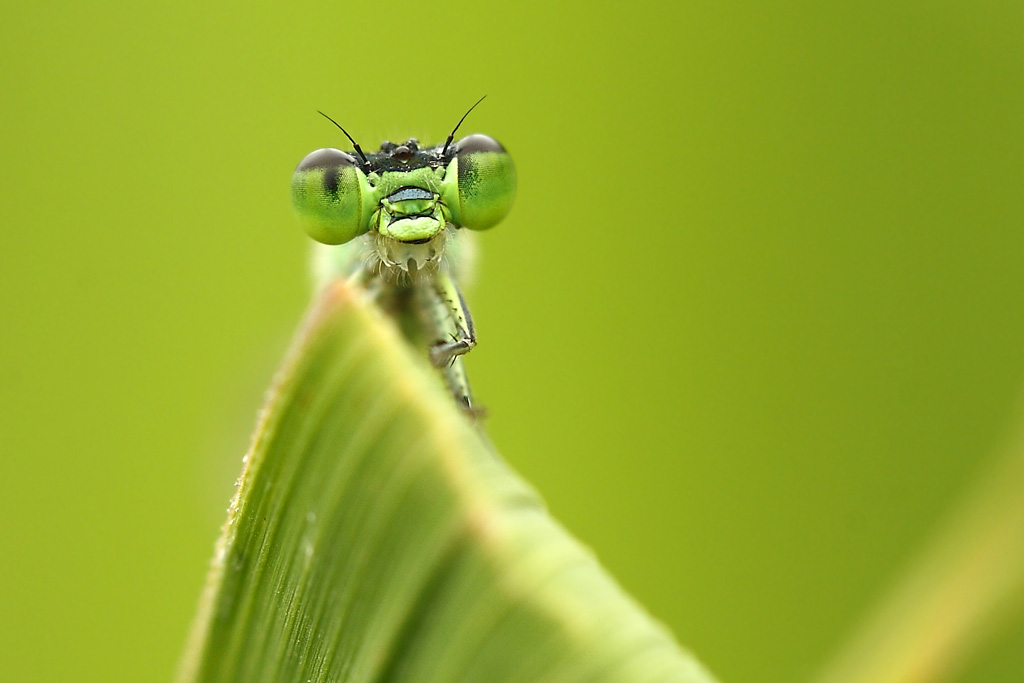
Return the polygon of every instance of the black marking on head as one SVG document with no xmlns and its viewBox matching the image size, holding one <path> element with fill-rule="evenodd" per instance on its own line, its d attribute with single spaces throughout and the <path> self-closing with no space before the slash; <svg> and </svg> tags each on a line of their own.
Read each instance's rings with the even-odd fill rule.
<svg viewBox="0 0 1024 683">
<path fill-rule="evenodd" d="M 442 158 L 439 152 L 440 146 L 423 150 L 406 145 L 393 146 L 376 154 L 368 155 L 369 164 L 367 168 L 367 173 L 400 172 L 407 172 L 426 167 L 437 168 L 446 166 L 450 159 Z M 408 150 L 408 157 L 405 152 L 399 153 L 404 148 Z"/>
<path fill-rule="evenodd" d="M 417 138 L 411 138 L 402 145 L 397 145 L 389 141 L 382 142 L 378 153 L 369 155 L 367 172 L 407 172 L 426 167 L 436 168 L 445 166 L 450 159 L 442 159 L 437 147 L 421 150 Z"/>
</svg>

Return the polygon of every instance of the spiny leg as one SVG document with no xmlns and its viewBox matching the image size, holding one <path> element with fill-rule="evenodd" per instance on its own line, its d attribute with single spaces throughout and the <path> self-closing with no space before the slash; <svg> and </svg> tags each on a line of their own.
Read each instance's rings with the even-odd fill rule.
<svg viewBox="0 0 1024 683">
<path fill-rule="evenodd" d="M 474 348 L 477 342 L 475 330 L 471 315 L 457 286 L 449 273 L 441 270 L 431 283 L 434 294 L 443 306 L 450 322 L 454 327 L 454 331 L 438 337 L 440 341 L 430 349 L 432 363 L 439 368 L 449 364 L 451 360 L 468 352 Z"/>
<path fill-rule="evenodd" d="M 436 341 L 430 350 L 430 357 L 433 364 L 440 369 L 449 388 L 459 406 L 474 415 L 478 412 L 473 405 L 471 392 L 461 356 L 476 346 L 475 328 L 462 296 L 450 275 L 443 271 L 429 280 L 421 281 L 415 289 L 420 302 L 419 309 L 425 329 Z"/>
</svg>

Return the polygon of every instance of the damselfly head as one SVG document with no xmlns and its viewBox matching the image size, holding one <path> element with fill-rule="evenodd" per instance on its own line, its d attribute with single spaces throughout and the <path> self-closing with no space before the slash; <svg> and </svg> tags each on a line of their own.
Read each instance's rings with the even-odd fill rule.
<svg viewBox="0 0 1024 683">
<path fill-rule="evenodd" d="M 321 149 L 307 155 L 297 167 L 292 180 L 292 201 L 303 226 L 314 239 L 329 244 L 342 244 L 371 231 L 384 240 L 417 247 L 431 243 L 431 249 L 385 249 L 381 254 L 381 262 L 400 269 L 405 255 L 421 267 L 439 259 L 444 240 L 436 240 L 448 228 L 488 229 L 501 221 L 510 210 L 516 187 L 516 172 L 510 156 L 501 144 L 486 135 L 472 134 L 454 142 L 455 132 L 479 101 L 460 120 L 443 145 L 423 149 L 414 137 L 401 144 L 383 142 L 378 153 L 365 154 L 348 133 L 329 117 L 353 144 L 355 154 L 331 148 Z M 439 254 L 435 257 L 429 255 L 432 249 Z"/>
</svg>

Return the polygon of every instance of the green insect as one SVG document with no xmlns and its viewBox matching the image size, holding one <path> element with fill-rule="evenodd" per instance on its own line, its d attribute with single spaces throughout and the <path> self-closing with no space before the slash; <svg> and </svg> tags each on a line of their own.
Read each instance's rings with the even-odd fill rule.
<svg viewBox="0 0 1024 683">
<path fill-rule="evenodd" d="M 477 414 L 461 357 L 475 347 L 477 339 L 472 318 L 456 282 L 464 273 L 473 247 L 466 231 L 486 230 L 500 222 L 510 211 L 516 188 L 516 172 L 510 156 L 496 140 L 478 133 L 453 142 L 456 131 L 481 98 L 460 120 L 444 144 L 421 149 L 416 138 L 399 145 L 384 141 L 377 153 L 366 154 L 339 124 L 330 119 L 353 144 L 354 154 L 331 148 L 315 150 L 300 161 L 292 179 L 292 201 L 301 223 L 311 237 L 327 246 L 318 251 L 318 269 L 327 277 L 342 275 L 366 290 L 381 307 L 396 317 L 405 335 L 415 344 L 428 348 L 430 361 L 439 368 L 458 405 L 470 414 Z"/>
</svg>

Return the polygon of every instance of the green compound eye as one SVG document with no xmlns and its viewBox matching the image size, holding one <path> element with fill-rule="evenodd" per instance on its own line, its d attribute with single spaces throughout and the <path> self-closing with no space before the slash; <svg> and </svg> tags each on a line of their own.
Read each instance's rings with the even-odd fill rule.
<svg viewBox="0 0 1024 683">
<path fill-rule="evenodd" d="M 452 214 L 453 221 L 460 226 L 475 230 L 489 229 L 498 223 L 509 213 L 515 193 L 516 185 L 516 172 L 510 156 L 496 140 L 481 134 L 474 134 L 461 139 L 456 145 L 456 158 L 449 164 L 448 173 L 456 170 L 457 185 L 446 184 L 445 202 Z"/>
<path fill-rule="evenodd" d="M 328 244 L 342 244 L 367 231 L 375 199 L 364 174 L 353 156 L 337 149 L 325 148 L 310 153 L 302 160 L 294 172 L 292 183 L 292 202 L 303 228 L 315 240 Z"/>
</svg>

